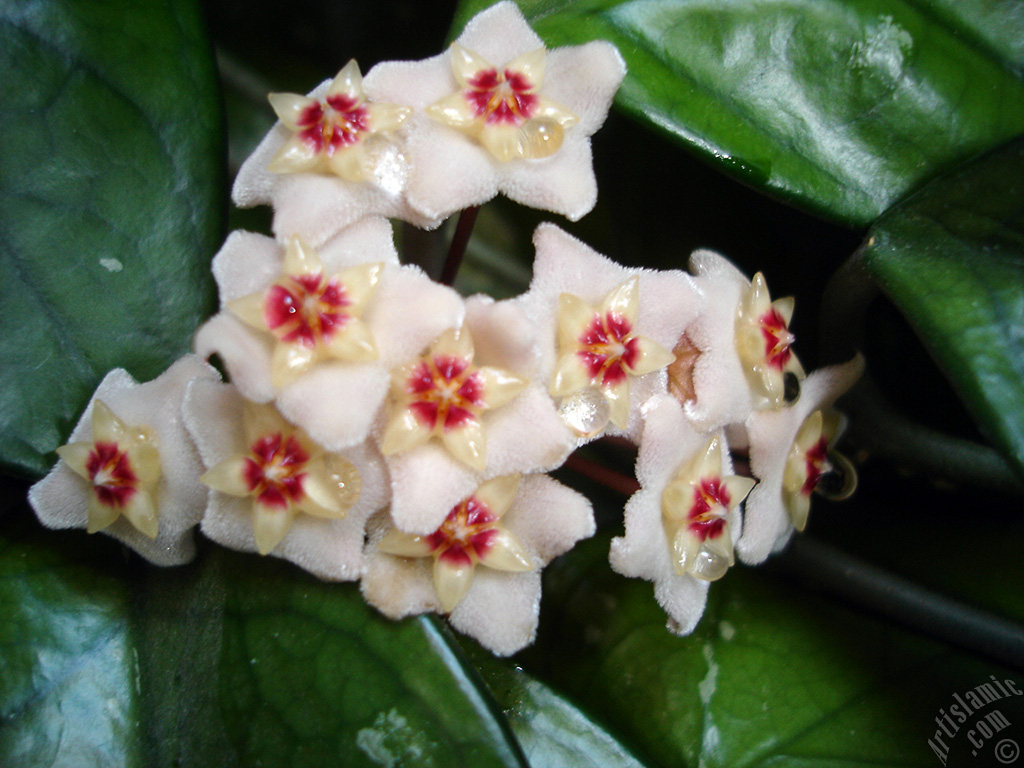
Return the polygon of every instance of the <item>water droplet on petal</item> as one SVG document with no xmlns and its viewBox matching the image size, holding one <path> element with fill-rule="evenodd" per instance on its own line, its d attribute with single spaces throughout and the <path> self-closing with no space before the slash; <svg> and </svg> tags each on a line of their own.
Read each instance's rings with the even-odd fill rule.
<svg viewBox="0 0 1024 768">
<path fill-rule="evenodd" d="M 609 422 L 611 413 L 610 405 L 607 399 L 599 389 L 591 387 L 582 390 L 562 400 L 559 410 L 559 414 L 568 426 L 580 437 L 592 437 L 601 432 Z"/>
</svg>

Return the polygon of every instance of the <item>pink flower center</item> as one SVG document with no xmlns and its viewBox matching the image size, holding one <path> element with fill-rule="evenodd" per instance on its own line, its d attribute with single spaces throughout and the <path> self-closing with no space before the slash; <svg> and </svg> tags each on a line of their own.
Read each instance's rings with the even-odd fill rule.
<svg viewBox="0 0 1024 768">
<path fill-rule="evenodd" d="M 694 502 L 688 513 L 688 529 L 701 541 L 720 536 L 724 530 L 731 497 L 720 477 L 701 479 L 699 485 L 694 488 Z"/>
<path fill-rule="evenodd" d="M 806 477 L 800 492 L 808 496 L 815 490 L 821 479 L 831 468 L 828 458 L 828 439 L 823 436 L 805 453 L 805 465 Z"/>
<path fill-rule="evenodd" d="M 96 442 L 89 454 L 86 464 L 86 468 L 95 493 L 101 504 L 116 509 L 123 509 L 138 490 L 138 480 L 132 468 L 127 452 L 121 450 L 116 442 Z"/>
<path fill-rule="evenodd" d="M 347 323 L 351 315 L 344 310 L 352 303 L 348 297 L 344 285 L 336 279 L 327 280 L 321 273 L 286 277 L 268 290 L 264 300 L 264 320 L 271 331 L 282 341 L 296 343 L 310 348 L 328 341 Z"/>
<path fill-rule="evenodd" d="M 532 117 L 537 107 L 538 97 L 532 92 L 536 87 L 521 73 L 506 69 L 502 72 L 492 68 L 477 72 L 468 82 L 470 88 L 462 93 L 478 118 L 482 116 L 487 124 L 502 123 L 515 126 L 521 125 Z"/>
<path fill-rule="evenodd" d="M 454 429 L 478 418 L 485 405 L 483 378 L 468 358 L 438 355 L 418 363 L 407 381 L 406 389 L 412 399 L 408 407 L 424 425 L 431 429 Z"/>
<path fill-rule="evenodd" d="M 627 319 L 616 313 L 609 312 L 602 316 L 596 313 L 590 325 L 579 338 L 579 348 L 577 353 L 586 367 L 592 381 L 608 387 L 617 384 L 626 378 L 630 370 L 636 363 L 641 352 L 639 340 L 632 336 L 632 325 Z"/>
<path fill-rule="evenodd" d="M 497 518 L 488 507 L 474 497 L 470 497 L 453 508 L 440 528 L 426 538 L 433 554 L 439 559 L 452 566 L 469 566 L 481 561 L 493 545 L 493 540 L 498 535 Z"/>
<path fill-rule="evenodd" d="M 765 342 L 765 356 L 769 364 L 777 369 L 782 370 L 792 355 L 790 348 L 795 340 L 794 336 L 789 332 L 786 321 L 777 309 L 772 308 L 760 318 L 761 332 Z"/>
<path fill-rule="evenodd" d="M 250 491 L 259 502 L 267 506 L 285 509 L 303 497 L 304 468 L 310 456 L 294 436 L 285 436 L 280 433 L 273 433 L 260 438 L 251 446 L 250 455 L 245 459 L 244 475 Z"/>
<path fill-rule="evenodd" d="M 358 100 L 344 95 L 334 95 L 304 109 L 297 122 L 300 128 L 298 135 L 318 153 L 322 152 L 331 157 L 339 148 L 348 147 L 360 141 L 362 134 L 370 130 L 369 112 Z"/>
</svg>

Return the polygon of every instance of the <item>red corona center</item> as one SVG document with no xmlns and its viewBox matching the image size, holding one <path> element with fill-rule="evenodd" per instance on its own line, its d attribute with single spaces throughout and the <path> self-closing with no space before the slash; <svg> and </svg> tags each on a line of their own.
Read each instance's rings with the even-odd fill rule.
<svg viewBox="0 0 1024 768">
<path fill-rule="evenodd" d="M 406 387 L 411 399 L 408 407 L 424 425 L 431 429 L 440 428 L 446 430 L 456 428 L 478 418 L 479 411 L 484 407 L 484 385 L 482 377 L 466 358 L 438 355 L 419 363 L 409 377 Z"/>
<path fill-rule="evenodd" d="M 502 74 L 493 68 L 479 71 L 468 82 L 470 88 L 463 93 L 477 117 L 483 117 L 487 124 L 502 123 L 517 126 L 522 124 L 532 117 L 536 109 L 538 99 L 536 95 L 530 92 L 534 87 L 525 76 L 512 70 L 505 70 Z"/>
<path fill-rule="evenodd" d="M 137 491 L 137 478 L 133 470 L 127 453 L 121 450 L 116 442 L 96 442 L 89 454 L 86 464 L 88 475 L 98 499 L 104 505 L 117 509 L 123 509 Z"/>
<path fill-rule="evenodd" d="M 281 340 L 310 347 L 330 340 L 336 332 L 343 328 L 350 316 L 344 309 L 353 303 L 348 297 L 344 285 L 336 279 L 325 279 L 321 273 L 289 276 L 269 289 L 264 300 L 263 315 L 268 328 Z"/>
<path fill-rule="evenodd" d="M 790 348 L 793 338 L 788 329 L 787 323 L 779 311 L 773 307 L 763 315 L 760 321 L 762 335 L 765 342 L 765 355 L 770 365 L 781 371 L 792 356 Z"/>
<path fill-rule="evenodd" d="M 828 441 L 826 437 L 822 436 L 815 445 L 810 448 L 805 454 L 806 478 L 801 490 L 802 494 L 809 495 L 815 490 L 823 475 L 831 468 L 828 461 Z"/>
<path fill-rule="evenodd" d="M 260 503 L 270 507 L 285 508 L 303 497 L 304 468 L 310 456 L 294 436 L 284 436 L 278 432 L 260 437 L 251 447 L 250 454 L 245 461 L 244 475 L 250 491 Z"/>
<path fill-rule="evenodd" d="M 641 353 L 639 339 L 632 337 L 632 325 L 627 319 L 617 313 L 609 312 L 603 316 L 596 314 L 592 322 L 579 339 L 580 348 L 577 354 L 582 360 L 593 382 L 606 386 L 611 386 L 619 383 L 627 377 L 629 369 L 635 366 Z"/>
<path fill-rule="evenodd" d="M 497 518 L 490 509 L 473 496 L 453 508 L 440 528 L 425 539 L 436 557 L 453 566 L 468 566 L 480 561 L 493 545 L 493 541 L 498 532 L 495 525 Z"/>
<path fill-rule="evenodd" d="M 694 488 L 694 503 L 688 514 L 688 528 L 701 542 L 709 538 L 716 538 L 721 535 L 726 523 L 725 515 L 731 501 L 731 496 L 719 477 L 708 479 L 702 478 L 699 485 Z"/>
<path fill-rule="evenodd" d="M 356 144 L 361 138 L 361 134 L 369 130 L 369 111 L 354 98 L 341 94 L 330 96 L 324 101 L 311 105 L 304 110 L 297 120 L 300 130 L 298 134 L 305 141 L 318 153 L 322 152 L 330 157 L 338 149 Z"/>
</svg>

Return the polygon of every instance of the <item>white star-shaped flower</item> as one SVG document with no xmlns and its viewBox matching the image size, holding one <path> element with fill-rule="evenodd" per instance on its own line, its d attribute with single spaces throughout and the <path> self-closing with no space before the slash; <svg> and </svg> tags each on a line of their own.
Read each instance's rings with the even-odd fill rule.
<svg viewBox="0 0 1024 768">
<path fill-rule="evenodd" d="M 271 103 L 280 119 L 239 170 L 232 192 L 233 202 L 242 208 L 265 204 L 274 206 L 273 229 L 280 239 L 299 235 L 315 248 L 325 243 L 344 228 L 369 215 L 401 218 L 419 227 L 434 228 L 442 219 L 424 216 L 408 206 L 403 195 L 409 168 L 403 145 L 403 123 L 407 122 L 409 107 L 367 100 L 358 66 L 352 60 L 333 80 L 323 82 L 307 96 L 292 94 L 270 94 Z"/>
<path fill-rule="evenodd" d="M 454 506 L 450 517 L 432 533 L 418 536 L 399 532 L 385 513 L 371 519 L 362 589 L 365 599 L 386 615 L 395 619 L 426 612 L 448 613 L 451 624 L 498 655 L 510 655 L 533 641 L 538 622 L 542 568 L 595 530 L 591 505 L 583 496 L 542 474 L 527 477 L 509 476 L 489 480 Z"/>
<path fill-rule="evenodd" d="M 603 41 L 545 51 L 542 40 L 529 27 L 515 3 L 502 1 L 471 19 L 449 52 L 418 62 L 385 62 L 376 66 L 366 75 L 365 88 L 374 99 L 411 105 L 416 111 L 410 119 L 405 152 L 410 164 L 406 193 L 408 203 L 426 217 L 444 218 L 461 209 L 486 202 L 500 192 L 522 204 L 559 213 L 575 221 L 591 210 L 596 202 L 597 187 L 592 166 L 590 137 L 602 124 L 626 69 L 616 47 Z"/>
<path fill-rule="evenodd" d="M 333 174 L 348 181 L 373 183 L 376 170 L 372 153 L 375 141 L 383 139 L 409 116 L 411 109 L 397 105 L 369 103 L 363 94 L 361 73 L 356 62 L 352 59 L 330 83 L 322 99 L 288 93 L 272 93 L 268 97 L 276 114 L 292 135 L 279 150 L 268 166 L 271 171 L 279 174 L 313 172 Z"/>
<path fill-rule="evenodd" d="M 197 480 L 203 468 L 182 422 L 181 410 L 186 384 L 195 379 L 219 381 L 216 371 L 195 355 L 187 355 L 150 383 L 139 384 L 123 369 L 113 370 L 104 377 L 64 448 L 58 451 L 62 459 L 48 475 L 29 489 L 29 501 L 42 523 L 52 528 L 79 527 L 112 535 L 157 565 L 175 565 L 190 561 L 195 554 L 191 529 L 199 523 L 205 503 L 206 490 Z"/>
<path fill-rule="evenodd" d="M 746 421 L 751 471 L 759 482 L 745 504 L 743 535 L 737 545 L 737 551 L 742 561 L 750 565 L 760 564 L 773 552 L 785 546 L 796 527 L 802 528 L 806 521 L 810 495 L 825 469 L 829 446 L 818 446 L 825 419 L 819 420 L 817 436 L 802 427 L 808 422 L 820 419 L 813 415 L 826 409 L 853 385 L 864 369 L 863 359 L 859 356 L 844 364 L 821 369 L 810 374 L 804 381 L 799 399 L 790 408 L 756 411 Z M 816 472 L 812 483 L 807 483 L 808 477 Z M 793 462 L 794 446 L 798 455 Z"/>
<path fill-rule="evenodd" d="M 216 354 L 223 360 L 233 382 L 245 397 L 256 402 L 275 402 L 281 413 L 329 450 L 337 450 L 363 442 L 389 389 L 391 369 L 413 357 L 445 330 L 460 325 L 464 311 L 462 299 L 451 289 L 434 283 L 418 268 L 399 265 L 387 220 L 372 218 L 361 221 L 316 250 L 316 260 L 300 259 L 291 267 L 282 246 L 273 239 L 246 232 L 234 232 L 214 259 L 213 270 L 219 287 L 222 311 L 198 330 L 195 341 L 196 351 L 205 357 Z"/>
<path fill-rule="evenodd" d="M 515 300 L 538 326 L 542 374 L 551 394 L 559 401 L 563 416 L 582 442 L 606 431 L 637 439 L 641 430 L 640 408 L 652 395 L 666 391 L 666 366 L 672 361 L 669 351 L 703 307 L 703 299 L 692 278 L 682 271 L 661 271 L 624 267 L 608 259 L 551 224 L 538 226 L 534 239 L 537 252 L 530 291 Z"/>
<path fill-rule="evenodd" d="M 502 475 L 542 473 L 560 465 L 575 445 L 574 436 L 559 417 L 540 370 L 537 327 L 514 301 L 495 302 L 488 297 L 476 296 L 466 301 L 466 319 L 458 338 L 465 355 L 467 337 L 472 339 L 471 363 L 463 367 L 451 359 L 425 366 L 435 384 L 416 375 L 425 369 L 422 357 L 412 366 L 401 368 L 393 407 L 382 443 L 392 481 L 392 517 L 404 530 L 426 534 L 438 527 L 452 507 L 486 479 Z M 394 436 L 397 423 L 400 435 L 427 438 L 441 429 L 442 441 L 430 440 L 404 450 L 391 450 L 388 439 Z M 459 389 L 443 400 L 446 425 L 435 422 L 441 411 L 434 406 L 448 381 L 440 374 L 458 371 Z M 409 407 L 421 409 L 408 430 Z M 442 352 L 459 351 L 449 343 Z M 498 400 L 488 393 L 493 382 Z M 476 403 L 495 405 L 483 410 Z M 425 427 L 428 419 L 433 425 L 430 431 Z M 466 409 L 459 403 L 468 400 Z"/>
<path fill-rule="evenodd" d="M 669 371 L 670 389 L 683 404 L 688 417 L 702 429 L 709 430 L 741 423 L 756 409 L 783 407 L 786 401 L 787 377 L 798 387 L 805 374 L 791 347 L 794 338 L 787 328 L 793 309 L 793 299 L 770 300 L 763 276 L 759 273 L 750 281 L 729 261 L 713 251 L 699 250 L 691 254 L 690 265 L 696 283 L 706 297 L 706 308 L 687 329 L 677 346 L 690 345 L 693 355 Z"/>
<path fill-rule="evenodd" d="M 738 506 L 755 483 L 752 479 L 734 475 L 724 436 L 720 431 L 707 435 L 696 431 L 686 418 L 680 405 L 669 395 L 659 395 L 647 403 L 636 471 L 641 489 L 628 500 L 624 514 L 626 534 L 612 541 L 610 560 L 612 568 L 623 575 L 647 579 L 655 583 L 655 597 L 670 617 L 669 629 L 680 635 L 692 632 L 704 610 L 709 582 L 721 577 L 733 562 L 733 546 L 740 533 L 741 520 Z"/>
<path fill-rule="evenodd" d="M 361 575 L 365 523 L 370 514 L 388 504 L 388 480 L 381 456 L 368 442 L 337 452 L 326 452 L 302 430 L 286 422 L 271 404 L 255 404 L 244 399 L 232 385 L 197 381 L 187 389 L 183 411 L 187 427 L 207 469 L 200 479 L 210 490 L 201 528 L 208 537 L 227 547 L 285 558 L 324 579 L 355 580 Z"/>
</svg>

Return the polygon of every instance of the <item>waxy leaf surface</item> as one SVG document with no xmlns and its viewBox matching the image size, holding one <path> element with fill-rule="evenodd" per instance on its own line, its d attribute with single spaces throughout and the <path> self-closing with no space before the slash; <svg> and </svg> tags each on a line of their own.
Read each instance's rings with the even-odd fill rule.
<svg viewBox="0 0 1024 768">
<path fill-rule="evenodd" d="M 15 532 L 11 517 L 6 515 L 0 537 L 0 708 L 0 765 L 72 768 L 143 767 L 138 749 L 143 729 L 137 718 L 140 691 L 136 687 L 136 665 L 127 617 L 130 600 L 127 573 L 116 545 L 110 542 L 82 549 L 78 536 L 49 532 L 26 536 L 23 524 Z"/>
<path fill-rule="evenodd" d="M 53 460 L 52 451 L 62 444 L 99 380 L 110 369 L 123 366 L 139 379 L 152 379 L 189 348 L 192 331 L 211 308 L 214 292 L 207 266 L 219 240 L 225 189 L 220 109 L 211 51 L 195 1 L 110 3 L 51 0 L 16 2 L 0 2 L 0 165 L 0 356 L 0 463 L 27 475 L 42 473 Z"/>
<path fill-rule="evenodd" d="M 940 171 L 1024 131 L 1024 84 L 1019 77 L 1024 20 L 1019 3 L 852 0 L 766 0 L 752 4 L 715 0 L 590 0 L 581 3 L 519 0 L 525 15 L 548 46 L 579 44 L 602 38 L 617 44 L 629 71 L 616 102 L 637 119 L 661 130 L 741 180 L 834 219 L 861 227 Z M 468 0 L 461 4 L 452 30 L 458 31 L 473 14 L 492 4 L 489 0 Z"/>
<path fill-rule="evenodd" d="M 443 624 L 428 618 L 391 623 L 364 604 L 355 585 L 324 584 L 284 563 L 210 549 L 194 564 L 179 569 L 157 569 L 124 559 L 117 544 L 79 532 L 62 533 L 40 530 L 23 509 L 20 521 L 8 516 L 0 533 L 0 641 L 5 659 L 0 678 L 0 764 L 7 766 L 211 766 L 464 765 L 524 768 L 525 762 L 504 718 Z"/>
<path fill-rule="evenodd" d="M 622 578 L 599 567 L 607 555 L 607 539 L 587 541 L 549 571 L 545 598 L 561 608 L 542 618 L 543 637 L 526 661 L 527 667 L 587 705 L 602 720 L 615 723 L 624 742 L 651 756 L 653 764 L 668 766 L 930 766 L 937 760 L 927 741 L 934 735 L 940 707 L 948 709 L 953 694 L 989 681 L 989 674 L 1021 680 L 1019 674 L 906 632 L 764 572 L 737 568 L 711 587 L 708 607 L 694 634 L 681 638 L 670 635 L 650 583 Z M 949 764 L 970 764 L 972 747 L 964 734 L 950 745 Z M 999 702 L 1010 722 L 1024 715 L 1024 701 L 1017 697 Z"/>
<path fill-rule="evenodd" d="M 969 408 L 985 435 L 1014 463 L 1020 474 L 1024 475 L 1024 181 L 1024 140 L 1017 140 L 959 169 L 955 174 L 936 181 L 879 220 L 871 231 L 863 257 L 865 265 L 904 313 Z"/>
<path fill-rule="evenodd" d="M 565 768 L 569 766 L 600 766 L 604 768 L 643 768 L 644 764 L 611 734 L 572 701 L 516 665 L 496 658 L 486 650 L 474 644 L 469 646 L 470 656 L 504 713 L 532 768 Z"/>
</svg>

